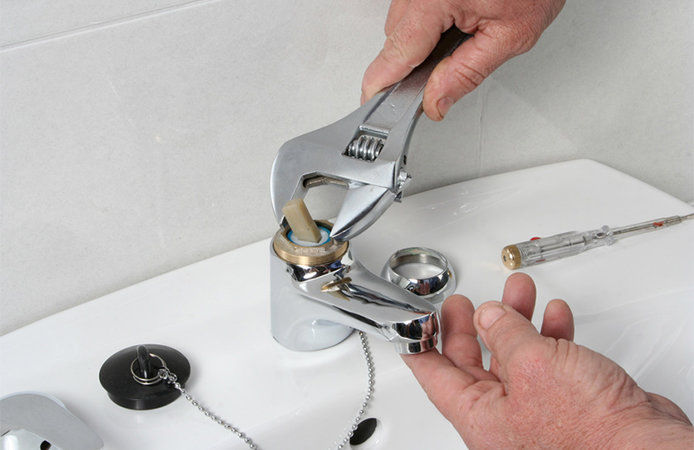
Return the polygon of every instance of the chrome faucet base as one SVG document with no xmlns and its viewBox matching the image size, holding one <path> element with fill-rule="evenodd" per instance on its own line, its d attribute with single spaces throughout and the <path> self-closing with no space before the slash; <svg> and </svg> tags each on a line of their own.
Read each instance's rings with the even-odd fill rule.
<svg viewBox="0 0 694 450">
<path fill-rule="evenodd" d="M 439 327 L 436 309 L 431 303 L 394 285 L 370 272 L 353 257 L 347 242 L 344 248 L 336 247 L 330 242 L 320 247 L 292 247 L 293 243 L 287 243 L 288 227 L 284 223 L 273 240 L 270 248 L 271 296 L 271 327 L 273 337 L 282 345 L 292 350 L 305 351 L 318 350 L 336 345 L 345 339 L 356 329 L 384 338 L 394 344 L 398 352 L 406 354 L 425 352 L 435 347 Z M 328 260 L 324 257 L 329 253 L 334 256 Z"/>
<path fill-rule="evenodd" d="M 300 293 L 289 280 L 288 263 L 278 257 L 271 246 L 271 322 L 271 329 L 273 337 L 278 343 L 291 350 L 300 351 L 313 351 L 328 348 L 338 344 L 351 335 L 354 329 L 344 325 L 318 318 L 329 315 L 328 307 L 317 302 L 311 300 Z"/>
</svg>

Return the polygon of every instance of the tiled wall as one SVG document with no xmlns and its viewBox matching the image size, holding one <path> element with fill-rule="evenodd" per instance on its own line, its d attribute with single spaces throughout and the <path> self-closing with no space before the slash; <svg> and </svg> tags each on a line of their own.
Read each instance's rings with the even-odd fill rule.
<svg viewBox="0 0 694 450">
<path fill-rule="evenodd" d="M 388 5 L 382 0 L 299 1 L 67 0 L 0 0 L 0 221 L 0 333 L 160 273 L 269 236 L 275 228 L 268 197 L 268 175 L 275 152 L 285 140 L 339 118 L 358 105 L 361 73 L 382 44 L 382 26 Z M 420 121 L 411 146 L 410 172 L 414 175 L 413 192 L 474 177 L 567 159 L 590 157 L 626 172 L 687 201 L 694 200 L 694 119 L 692 2 L 688 0 L 641 2 L 587 0 L 569 3 L 534 51 L 505 65 L 477 91 L 458 104 L 443 124 Z"/>
</svg>

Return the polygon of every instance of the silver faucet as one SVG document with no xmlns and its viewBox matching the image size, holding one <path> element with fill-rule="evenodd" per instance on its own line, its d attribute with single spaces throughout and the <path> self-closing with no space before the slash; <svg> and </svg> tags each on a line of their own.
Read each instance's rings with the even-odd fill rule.
<svg viewBox="0 0 694 450">
<path fill-rule="evenodd" d="M 369 272 L 355 258 L 350 249 L 349 240 L 362 232 L 377 220 L 393 202 L 401 199 L 403 189 L 410 179 L 405 169 L 410 136 L 422 111 L 422 98 L 424 86 L 436 65 L 469 37 L 454 27 L 445 33 L 429 57 L 403 80 L 381 93 L 349 115 L 335 123 L 289 141 L 280 148 L 272 168 L 271 189 L 274 212 L 280 226 L 271 246 L 271 286 L 272 334 L 279 343 L 293 350 L 316 350 L 332 346 L 344 340 L 354 328 L 384 337 L 394 343 L 399 353 L 420 353 L 431 349 L 437 344 L 438 320 L 435 307 L 427 301 Z M 348 189 L 334 226 L 327 222 L 315 222 L 328 230 L 329 238 L 319 245 L 310 246 L 292 241 L 289 227 L 281 209 L 291 200 L 304 197 L 309 188 L 324 184 L 338 184 Z"/>
<path fill-rule="evenodd" d="M 81 450 L 92 450 L 101 449 L 104 445 L 102 439 L 80 419 L 69 411 L 62 402 L 55 398 L 39 392 L 18 392 L 0 398 L 0 449 L 24 449 L 55 448 Z"/>
<path fill-rule="evenodd" d="M 397 352 L 407 354 L 425 352 L 437 344 L 438 320 L 435 307 L 427 301 L 371 273 L 352 256 L 348 242 L 341 242 L 331 239 L 319 246 L 307 247 L 296 244 L 287 237 L 289 229 L 284 223 L 273 239 L 271 251 L 271 327 L 274 338 L 288 349 L 304 351 L 323 349 L 337 344 L 349 336 L 354 329 L 381 336 L 395 344 Z M 320 225 L 328 229 L 332 227 L 330 223 L 318 221 Z"/>
</svg>

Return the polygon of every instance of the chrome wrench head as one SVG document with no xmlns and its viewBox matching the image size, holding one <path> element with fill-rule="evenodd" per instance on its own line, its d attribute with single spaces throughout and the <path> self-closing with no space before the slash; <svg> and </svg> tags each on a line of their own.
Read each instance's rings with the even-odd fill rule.
<svg viewBox="0 0 694 450">
<path fill-rule="evenodd" d="M 430 56 L 403 80 L 380 94 L 344 118 L 332 124 L 288 141 L 281 147 L 273 164 L 271 179 L 271 194 L 274 213 L 279 224 L 283 221 L 282 208 L 290 199 L 304 197 L 310 187 L 325 184 L 340 184 L 348 189 L 330 236 L 343 242 L 358 235 L 376 221 L 395 200 L 399 199 L 410 177 L 405 170 L 410 137 L 417 120 L 421 114 L 423 89 L 434 67 L 470 36 L 454 28 L 443 34 L 439 43 Z"/>
<path fill-rule="evenodd" d="M 346 155 L 347 150 L 369 114 L 380 102 L 384 94 L 378 96 L 346 117 L 328 126 L 288 141 L 281 147 L 273 164 L 271 182 L 271 193 L 274 212 L 279 223 L 283 220 L 282 207 L 293 198 L 303 198 L 311 187 L 323 184 L 338 184 L 348 189 L 333 229 L 331 236 L 339 240 L 348 240 L 365 230 L 387 209 L 402 191 L 408 176 L 403 171 L 405 142 L 399 142 L 395 136 L 390 135 L 374 160 L 362 159 Z"/>
</svg>

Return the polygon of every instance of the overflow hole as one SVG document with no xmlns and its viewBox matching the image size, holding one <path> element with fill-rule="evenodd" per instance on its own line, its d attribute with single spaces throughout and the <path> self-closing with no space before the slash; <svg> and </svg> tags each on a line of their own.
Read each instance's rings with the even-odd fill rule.
<svg viewBox="0 0 694 450">
<path fill-rule="evenodd" d="M 352 446 L 360 445 L 367 441 L 374 433 L 377 427 L 378 423 L 377 419 L 373 418 L 369 418 L 360 422 L 349 441 Z"/>
</svg>

